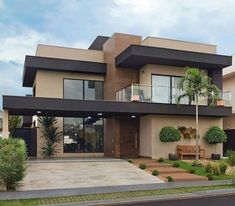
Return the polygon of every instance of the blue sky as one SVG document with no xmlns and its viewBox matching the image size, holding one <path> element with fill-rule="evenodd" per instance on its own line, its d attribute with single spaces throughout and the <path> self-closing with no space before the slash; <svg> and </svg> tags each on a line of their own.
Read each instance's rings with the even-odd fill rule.
<svg viewBox="0 0 235 206">
<path fill-rule="evenodd" d="M 218 45 L 218 53 L 231 55 L 235 53 L 235 0 L 172 0 L 170 1 L 162 0 L 59 0 L 0 0 L 0 107 L 2 107 L 2 94 L 17 95 L 24 95 L 27 93 L 31 93 L 31 89 L 21 87 L 24 57 L 26 54 L 30 55 L 34 55 L 38 43 L 59 45 L 83 48 L 87 48 L 94 38 L 98 35 L 104 35 L 109 36 L 116 32 L 120 32 L 141 35 L 144 37 L 149 36 L 153 36 L 214 44 Z"/>
</svg>

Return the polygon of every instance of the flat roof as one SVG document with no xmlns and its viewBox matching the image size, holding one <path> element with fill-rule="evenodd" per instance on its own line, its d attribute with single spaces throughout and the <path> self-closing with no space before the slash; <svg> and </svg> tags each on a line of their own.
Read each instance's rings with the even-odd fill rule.
<svg viewBox="0 0 235 206">
<path fill-rule="evenodd" d="M 87 73 L 105 75 L 106 73 L 106 63 L 94 62 L 76 60 L 72 60 L 56 58 L 43 57 L 35 56 L 26 56 L 25 59 L 23 77 L 23 87 L 32 87 L 34 82 L 35 77 L 38 70 L 50 71 L 69 72 L 76 72 Z"/>
<path fill-rule="evenodd" d="M 129 47 L 116 57 L 115 62 L 117 67 L 132 68 L 140 68 L 148 64 L 154 64 L 174 66 L 183 67 L 188 66 L 192 67 L 196 67 L 209 70 L 220 69 L 220 70 L 232 64 L 232 56 L 219 55 L 217 54 L 203 53 L 188 51 L 164 48 L 139 45 L 130 45 Z"/>
</svg>

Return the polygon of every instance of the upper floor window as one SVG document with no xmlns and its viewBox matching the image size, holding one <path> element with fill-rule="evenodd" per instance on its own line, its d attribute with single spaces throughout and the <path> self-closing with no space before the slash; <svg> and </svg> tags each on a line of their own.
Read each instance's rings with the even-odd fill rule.
<svg viewBox="0 0 235 206">
<path fill-rule="evenodd" d="M 158 75 L 152 75 L 152 101 L 158 103 L 171 103 L 175 104 L 177 96 L 179 96 L 181 92 L 178 88 L 178 84 L 181 77 L 174 76 Z M 183 105 L 184 104 L 188 104 L 188 100 L 186 98 L 182 100 Z"/>
<path fill-rule="evenodd" d="M 64 79 L 64 98 L 67 99 L 89 100 L 102 100 L 103 98 L 103 83 L 102 81 L 88 80 L 82 80 L 68 79 Z"/>
</svg>

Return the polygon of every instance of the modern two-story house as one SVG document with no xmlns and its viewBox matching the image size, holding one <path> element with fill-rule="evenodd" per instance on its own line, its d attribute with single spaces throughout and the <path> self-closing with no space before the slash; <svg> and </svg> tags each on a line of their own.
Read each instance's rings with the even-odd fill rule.
<svg viewBox="0 0 235 206">
<path fill-rule="evenodd" d="M 223 68 L 231 65 L 232 61 L 231 57 L 217 54 L 215 45 L 211 45 L 151 37 L 147 37 L 143 41 L 141 36 L 115 33 L 110 37 L 98 36 L 92 43 L 88 49 L 81 49 L 44 45 L 38 45 L 36 56 L 26 56 L 25 61 L 23 79 L 23 87 L 32 87 L 34 96 L 3 96 L 3 114 L 4 118 L 3 129 L 4 135 L 8 135 L 8 115 L 34 116 L 33 120 L 40 116 L 57 116 L 59 128 L 64 133 L 58 145 L 60 149 L 57 155 L 61 157 L 82 156 L 136 157 L 141 156 L 153 158 L 167 157 L 169 152 L 176 149 L 176 144 L 195 144 L 195 139 L 183 138 L 178 143 L 162 143 L 159 139 L 159 133 L 162 127 L 167 126 L 195 128 L 195 106 L 185 99 L 180 106 L 176 105 L 175 99 L 180 92 L 177 88 L 177 82 L 185 73 L 184 66 L 196 67 L 200 68 L 209 76 L 222 92 L 223 91 L 222 76 Z M 201 99 L 199 109 L 199 124 L 200 146 L 205 149 L 208 158 L 214 150 L 214 146 L 207 144 L 203 138 L 206 131 L 212 126 L 218 126 L 222 128 L 223 117 L 230 116 L 232 112 L 230 94 L 221 92 L 224 104 L 216 107 L 208 107 L 208 99 Z M 34 123 L 38 127 L 35 145 L 37 156 L 41 156 L 41 148 L 43 140 L 39 123 Z M 219 144 L 217 150 L 222 153 L 222 148 Z"/>
</svg>

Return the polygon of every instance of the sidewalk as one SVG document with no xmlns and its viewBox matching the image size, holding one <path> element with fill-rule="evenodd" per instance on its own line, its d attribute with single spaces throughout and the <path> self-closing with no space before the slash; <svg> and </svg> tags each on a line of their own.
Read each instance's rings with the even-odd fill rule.
<svg viewBox="0 0 235 206">
<path fill-rule="evenodd" d="M 208 181 L 186 182 L 174 182 L 170 183 L 148 184 L 133 185 L 117 186 L 95 187 L 79 188 L 65 189 L 43 190 L 24 191 L 14 192 L 0 192 L 0 200 L 15 199 L 41 198 L 52 197 L 69 196 L 78 195 L 99 194 L 105 193 L 122 192 L 148 190 L 164 189 L 177 188 L 185 187 L 202 186 L 223 185 L 231 184 L 234 182 L 231 180 L 219 180 L 217 181 Z"/>
</svg>

